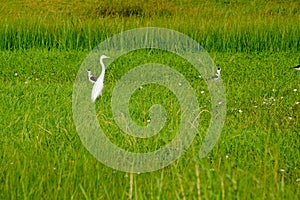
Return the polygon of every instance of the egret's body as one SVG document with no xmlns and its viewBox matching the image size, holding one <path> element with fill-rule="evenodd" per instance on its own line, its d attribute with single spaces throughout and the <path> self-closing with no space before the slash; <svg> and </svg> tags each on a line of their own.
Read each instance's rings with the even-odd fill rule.
<svg viewBox="0 0 300 200">
<path fill-rule="evenodd" d="M 216 73 L 217 74 L 213 76 L 212 79 L 214 80 L 218 80 L 220 78 L 221 74 L 220 75 L 221 69 L 222 68 L 218 68 Z"/>
<path fill-rule="evenodd" d="M 102 95 L 102 91 L 104 86 L 105 67 L 103 61 L 103 59 L 108 58 L 110 58 L 104 55 L 103 54 L 100 58 L 100 64 L 102 68 L 102 71 L 100 75 L 97 79 L 93 86 L 92 91 L 91 99 L 94 103 L 97 98 L 97 97 Z"/>
<path fill-rule="evenodd" d="M 88 78 L 90 82 L 94 84 L 97 80 L 97 78 L 93 76 L 91 70 L 89 69 L 87 70 L 88 74 Z"/>
<path fill-rule="evenodd" d="M 296 70 L 300 70 L 300 65 L 297 66 L 293 68 Z"/>
</svg>

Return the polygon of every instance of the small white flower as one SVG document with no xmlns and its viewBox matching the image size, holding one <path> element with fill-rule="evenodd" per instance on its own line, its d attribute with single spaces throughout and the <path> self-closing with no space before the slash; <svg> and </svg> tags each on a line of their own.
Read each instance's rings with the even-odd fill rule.
<svg viewBox="0 0 300 200">
<path fill-rule="evenodd" d="M 139 89 L 143 89 L 143 87 L 141 86 L 139 86 Z"/>
<path fill-rule="evenodd" d="M 282 96 L 279 98 L 283 99 L 285 97 Z"/>
<path fill-rule="evenodd" d="M 53 170 L 56 170 L 56 167 L 53 167 Z"/>
<path fill-rule="evenodd" d="M 147 123 L 150 123 L 152 121 L 149 119 L 148 118 Z"/>
<path fill-rule="evenodd" d="M 240 109 L 237 111 L 240 113 L 244 112 Z"/>
<path fill-rule="evenodd" d="M 293 89 L 294 92 L 297 92 L 297 89 Z"/>
<path fill-rule="evenodd" d="M 254 106 L 254 108 L 257 108 L 257 106 Z"/>
<path fill-rule="evenodd" d="M 204 94 L 204 91 L 199 92 L 202 94 Z"/>
<path fill-rule="evenodd" d="M 25 84 L 28 84 L 28 81 L 25 81 Z"/>
<path fill-rule="evenodd" d="M 12 162 L 9 164 L 13 165 L 15 163 Z"/>
<path fill-rule="evenodd" d="M 137 172 L 138 176 L 141 172 Z"/>
<path fill-rule="evenodd" d="M 18 76 L 18 73 L 15 73 L 14 76 Z"/>
<path fill-rule="evenodd" d="M 36 79 L 36 81 L 40 79 L 36 78 L 35 81 Z"/>
<path fill-rule="evenodd" d="M 289 121 L 290 120 L 294 119 L 292 117 L 288 117 Z"/>
<path fill-rule="evenodd" d="M 227 160 L 229 157 L 229 155 L 224 156 L 226 157 Z"/>
<path fill-rule="evenodd" d="M 215 171 L 215 169 L 213 168 L 211 168 L 210 171 Z"/>
<path fill-rule="evenodd" d="M 284 172 L 286 170 L 282 168 L 282 169 L 279 170 L 282 172 Z"/>
<path fill-rule="evenodd" d="M 272 91 L 275 92 L 276 91 L 273 87 Z"/>
<path fill-rule="evenodd" d="M 221 101 L 217 103 L 220 105 L 223 103 Z"/>
<path fill-rule="evenodd" d="M 179 83 L 179 86 L 182 86 L 182 83 Z"/>
<path fill-rule="evenodd" d="M 200 78 L 201 78 L 201 75 L 197 76 Z"/>
<path fill-rule="evenodd" d="M 298 103 L 300 102 L 295 102 L 296 105 L 300 104 Z"/>
<path fill-rule="evenodd" d="M 300 182 L 300 178 L 298 178 L 297 177 L 296 182 Z"/>
</svg>

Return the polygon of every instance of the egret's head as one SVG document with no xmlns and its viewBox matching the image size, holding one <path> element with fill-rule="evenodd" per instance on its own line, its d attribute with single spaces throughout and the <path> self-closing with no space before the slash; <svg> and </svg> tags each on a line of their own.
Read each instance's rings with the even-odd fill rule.
<svg viewBox="0 0 300 200">
<path fill-rule="evenodd" d="M 102 60 L 106 58 L 111 58 L 105 55 L 102 55 L 100 58 L 100 60 Z"/>
</svg>

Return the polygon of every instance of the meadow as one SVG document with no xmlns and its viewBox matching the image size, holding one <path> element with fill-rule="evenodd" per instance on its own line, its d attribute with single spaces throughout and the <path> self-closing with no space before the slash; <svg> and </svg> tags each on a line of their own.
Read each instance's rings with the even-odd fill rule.
<svg viewBox="0 0 300 200">
<path fill-rule="evenodd" d="M 2 0 L 0 4 L 0 85 L 1 91 L 0 130 L 0 199 L 300 199 L 299 143 L 300 115 L 300 94 L 299 73 L 292 68 L 300 63 L 300 5 L 298 1 L 200 1 L 186 0 L 160 1 L 148 0 L 127 2 L 111 1 L 69 1 L 57 0 L 49 2 L 41 1 L 14 1 Z M 72 106 L 72 92 L 78 70 L 86 57 L 93 48 L 110 36 L 128 29 L 147 26 L 168 28 L 182 32 L 200 43 L 208 52 L 218 67 L 222 68 L 222 78 L 226 91 L 227 115 L 223 130 L 218 142 L 211 152 L 205 158 L 199 159 L 197 155 L 209 123 L 211 107 L 210 98 L 205 83 L 194 70 L 185 70 L 189 63 L 167 52 L 156 50 L 143 50 L 127 53 L 107 67 L 104 95 L 96 101 L 99 124 L 105 128 L 105 134 L 116 144 L 131 151 L 152 151 L 169 142 L 174 136 L 178 127 L 180 108 L 174 96 L 156 85 L 145 86 L 134 94 L 130 103 L 132 118 L 139 124 L 145 124 L 149 116 L 147 112 L 153 103 L 160 103 L 165 107 L 170 118 L 167 125 L 157 137 L 144 140 L 125 136 L 118 132 L 118 127 L 114 124 L 109 104 L 112 91 L 116 83 L 125 72 L 136 66 L 152 62 L 157 62 L 171 66 L 186 77 L 196 93 L 200 110 L 208 110 L 201 115 L 199 132 L 191 146 L 183 156 L 172 164 L 155 172 L 136 174 L 117 171 L 106 166 L 93 157 L 83 145 L 76 131 L 73 119 Z"/>
</svg>

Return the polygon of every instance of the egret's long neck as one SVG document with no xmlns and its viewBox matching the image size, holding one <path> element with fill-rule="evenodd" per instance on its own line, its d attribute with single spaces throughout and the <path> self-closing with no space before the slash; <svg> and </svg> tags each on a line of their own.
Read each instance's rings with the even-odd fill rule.
<svg viewBox="0 0 300 200">
<path fill-rule="evenodd" d="M 103 61 L 103 59 L 100 59 L 100 64 L 102 68 L 101 74 L 100 74 L 99 78 L 101 79 L 102 77 L 102 80 L 105 74 L 105 67 Z"/>
<path fill-rule="evenodd" d="M 88 76 L 89 78 L 93 76 L 92 75 L 90 71 L 88 71 Z"/>
</svg>

